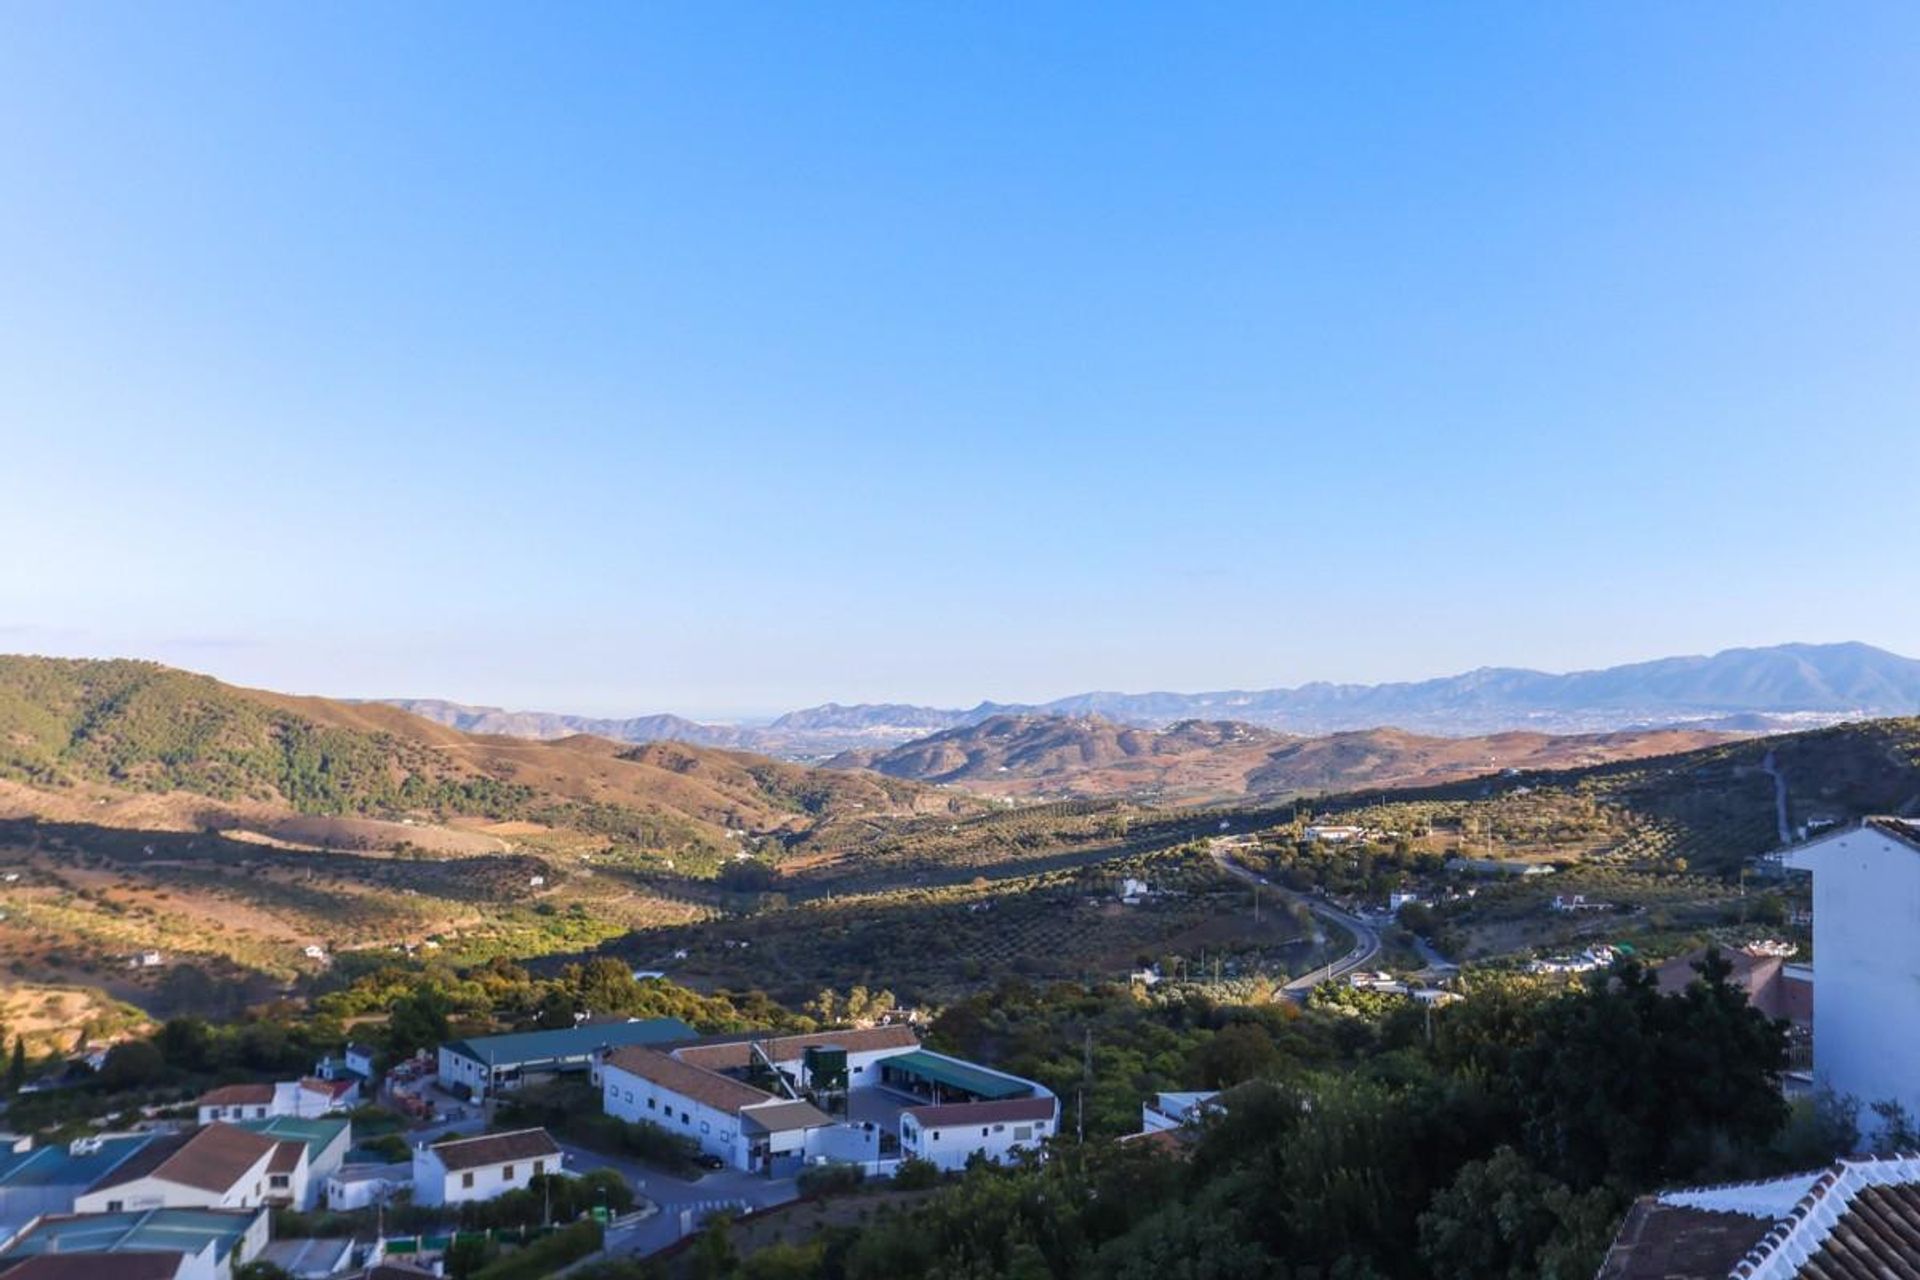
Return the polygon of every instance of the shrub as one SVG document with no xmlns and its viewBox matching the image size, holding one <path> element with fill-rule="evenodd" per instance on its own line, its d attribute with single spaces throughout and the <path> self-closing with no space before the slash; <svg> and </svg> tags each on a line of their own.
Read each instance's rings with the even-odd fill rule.
<svg viewBox="0 0 1920 1280">
<path fill-rule="evenodd" d="M 865 1180 L 864 1170 L 858 1165 L 836 1163 L 805 1168 L 797 1179 L 799 1192 L 806 1196 L 829 1196 L 857 1190 Z"/>
<path fill-rule="evenodd" d="M 941 1174 L 937 1166 L 927 1160 L 915 1157 L 906 1160 L 897 1168 L 893 1180 L 894 1188 L 901 1190 L 921 1190 L 933 1188 L 941 1179 Z"/>
<path fill-rule="evenodd" d="M 597 1252 L 602 1246 L 603 1231 L 599 1223 L 588 1220 L 573 1224 L 527 1246 L 516 1250 L 474 1272 L 471 1280 L 540 1280 L 553 1275 L 570 1263 Z"/>
</svg>

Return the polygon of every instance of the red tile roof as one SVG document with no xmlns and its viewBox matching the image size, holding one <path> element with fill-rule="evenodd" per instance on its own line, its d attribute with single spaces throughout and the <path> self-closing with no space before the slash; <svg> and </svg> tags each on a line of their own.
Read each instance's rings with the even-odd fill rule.
<svg viewBox="0 0 1920 1280">
<path fill-rule="evenodd" d="M 957 1126 L 1003 1122 L 1028 1122 L 1055 1119 L 1058 1099 L 1048 1096 L 1007 1100 L 912 1107 L 904 1111 L 924 1127 Z"/>
<path fill-rule="evenodd" d="M 431 1148 L 448 1171 L 463 1170 L 515 1161 L 551 1158 L 561 1155 L 559 1147 L 544 1129 L 530 1129 L 455 1140 L 436 1144 Z"/>
<path fill-rule="evenodd" d="M 608 1056 L 604 1066 L 632 1074 L 665 1090 L 724 1112 L 733 1113 L 745 1107 L 774 1100 L 774 1095 L 713 1071 L 654 1050 L 635 1046 L 618 1049 Z"/>
<path fill-rule="evenodd" d="M 90 1189 L 97 1191 L 150 1177 L 211 1192 L 226 1193 L 278 1146 L 277 1141 L 231 1125 L 215 1123 L 188 1134 L 157 1138 L 116 1167 Z"/>
<path fill-rule="evenodd" d="M 276 1087 L 272 1084 L 242 1083 L 218 1087 L 201 1096 L 197 1101 L 198 1106 L 268 1105 L 274 1101 Z"/>
</svg>

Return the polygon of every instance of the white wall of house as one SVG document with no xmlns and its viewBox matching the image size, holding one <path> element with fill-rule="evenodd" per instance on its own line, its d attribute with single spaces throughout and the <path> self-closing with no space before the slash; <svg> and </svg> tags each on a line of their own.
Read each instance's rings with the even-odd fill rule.
<svg viewBox="0 0 1920 1280">
<path fill-rule="evenodd" d="M 625 1121 L 650 1123 L 697 1142 L 702 1152 L 722 1159 L 737 1168 L 748 1168 L 747 1144 L 735 1115 L 664 1088 L 608 1062 L 602 1069 L 603 1111 Z"/>
<path fill-rule="evenodd" d="M 1821 840 L 1788 853 L 1787 865 L 1813 871 L 1815 985 L 1814 1062 L 1816 1082 L 1868 1104 L 1894 1098 L 1920 1118 L 1920 850 L 1868 826 Z"/>
<path fill-rule="evenodd" d="M 266 1195 L 275 1200 L 285 1199 L 292 1207 L 303 1210 L 316 1208 L 324 1185 L 314 1178 L 306 1149 L 303 1144 L 298 1162 L 290 1172 L 268 1172 Z"/>
<path fill-rule="evenodd" d="M 414 1203 L 431 1206 L 450 1205 L 489 1200 L 510 1191 L 525 1189 L 536 1176 L 563 1172 L 559 1156 L 536 1157 L 454 1170 L 447 1170 L 433 1147 L 415 1148 L 413 1160 Z"/>
<path fill-rule="evenodd" d="M 450 1089 L 464 1084 L 476 1098 L 491 1093 L 491 1071 L 486 1065 L 464 1054 L 455 1052 L 447 1046 L 440 1046 L 438 1053 L 438 1075 L 442 1087 Z"/>
<path fill-rule="evenodd" d="M 273 1104 L 221 1105 L 201 1105 L 198 1109 L 198 1121 L 203 1125 L 221 1121 L 234 1122 L 245 1120 L 264 1119 L 287 1113 L 274 1111 Z"/>
<path fill-rule="evenodd" d="M 262 1155 L 248 1171 L 225 1190 L 217 1192 L 151 1176 L 85 1193 L 74 1198 L 74 1211 L 78 1213 L 133 1211 L 161 1208 L 253 1208 L 262 1204 L 268 1189 L 267 1167 L 270 1157 L 270 1153 Z"/>
<path fill-rule="evenodd" d="M 903 1113 L 899 1122 L 902 1154 L 929 1161 L 945 1172 L 964 1169 L 969 1158 L 978 1152 L 994 1163 L 1005 1162 L 1020 1148 L 1037 1149 L 1054 1133 L 1054 1121 L 999 1121 L 982 1124 L 958 1125 L 946 1124 L 930 1129 L 922 1128 L 913 1117 Z"/>
<path fill-rule="evenodd" d="M 346 1211 L 369 1207 L 388 1199 L 401 1190 L 411 1187 L 412 1169 L 410 1164 L 383 1165 L 376 1176 L 347 1176 L 345 1168 L 326 1179 L 325 1198 L 328 1209 L 336 1211 Z"/>
</svg>

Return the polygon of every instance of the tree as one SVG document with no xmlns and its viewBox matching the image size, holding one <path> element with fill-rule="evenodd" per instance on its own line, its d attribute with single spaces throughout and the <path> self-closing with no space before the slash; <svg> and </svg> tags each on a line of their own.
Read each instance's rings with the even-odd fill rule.
<svg viewBox="0 0 1920 1280">
<path fill-rule="evenodd" d="M 1538 1172 L 1514 1149 L 1502 1146 L 1488 1159 L 1463 1165 L 1453 1182 L 1436 1196 L 1419 1221 L 1420 1253 L 1433 1280 L 1527 1280 L 1550 1273 L 1541 1265 L 1542 1254 L 1552 1252 L 1557 1275 L 1592 1275 L 1599 1261 L 1592 1223 L 1601 1224 L 1597 1244 L 1603 1248 L 1614 1217 L 1615 1200 L 1606 1190 L 1596 1189 L 1577 1197 L 1560 1183 Z"/>
<path fill-rule="evenodd" d="M 115 1091 L 150 1087 L 161 1082 L 166 1076 L 166 1063 L 159 1049 L 151 1041 L 135 1040 L 115 1045 L 108 1052 L 98 1075 L 99 1083 L 106 1089 Z"/>
<path fill-rule="evenodd" d="M 6 1077 L 6 1090 L 8 1094 L 17 1094 L 26 1081 L 27 1069 L 26 1051 L 23 1036 L 16 1034 Z"/>
<path fill-rule="evenodd" d="M 434 989 L 424 987 L 394 1002 L 387 1028 L 389 1047 L 396 1056 L 408 1056 L 418 1049 L 436 1047 L 448 1038 L 448 1016 L 450 1005 L 444 994 Z"/>
<path fill-rule="evenodd" d="M 1243 1022 L 1229 1025 L 1210 1038 L 1194 1055 L 1194 1067 L 1207 1088 L 1226 1088 L 1266 1076 L 1276 1067 L 1280 1055 L 1271 1037 L 1258 1025 Z"/>
<path fill-rule="evenodd" d="M 1651 974 L 1629 962 L 1597 977 L 1590 987 L 1546 1002 L 1534 1015 L 1532 1041 L 1512 1055 L 1508 1085 L 1525 1118 L 1525 1147 L 1538 1166 L 1579 1191 L 1613 1179 L 1628 1187 L 1648 1186 L 1697 1174 L 1732 1152 L 1757 1150 L 1774 1137 L 1789 1115 L 1777 1083 L 1786 1063 L 1786 1027 L 1749 1007 L 1744 993 L 1727 982 L 1732 966 L 1714 949 L 1698 965 L 1700 976 L 1680 995 L 1662 996 Z"/>
</svg>

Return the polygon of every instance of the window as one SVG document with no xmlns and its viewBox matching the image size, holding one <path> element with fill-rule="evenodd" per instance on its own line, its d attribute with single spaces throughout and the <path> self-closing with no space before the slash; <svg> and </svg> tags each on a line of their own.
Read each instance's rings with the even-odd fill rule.
<svg viewBox="0 0 1920 1280">
<path fill-rule="evenodd" d="M 630 1104 L 633 1100 L 633 1094 L 631 1090 L 627 1090 L 624 1095 L 624 1100 Z"/>
<path fill-rule="evenodd" d="M 683 1125 L 691 1125 L 691 1117 L 689 1112 L 682 1110 L 680 1114 Z"/>
<path fill-rule="evenodd" d="M 503 1180 L 511 1180 L 514 1175 L 514 1166 L 511 1164 L 507 1164 L 502 1167 L 502 1173 L 501 1175 Z"/>
<path fill-rule="evenodd" d="M 990 1131 L 988 1127 L 982 1126 L 981 1135 L 983 1138 L 989 1136 Z"/>
<path fill-rule="evenodd" d="M 649 1110 L 657 1110 L 657 1099 L 652 1097 L 647 1098 L 647 1106 Z"/>
<path fill-rule="evenodd" d="M 1003 1124 L 995 1124 L 993 1127 L 994 1132 L 1004 1132 L 1006 1126 Z"/>
<path fill-rule="evenodd" d="M 106 1205 L 106 1212 L 111 1213 L 118 1213 L 124 1211 L 124 1201 L 120 1200 L 109 1200 Z"/>
<path fill-rule="evenodd" d="M 535 1178 L 544 1175 L 544 1160 L 534 1160 L 532 1167 L 532 1174 Z"/>
<path fill-rule="evenodd" d="M 284 1174 L 271 1174 L 269 1180 L 269 1185 L 276 1189 L 284 1189 L 288 1187 L 289 1183 L 289 1176 Z"/>
<path fill-rule="evenodd" d="M 941 1135 L 940 1131 L 933 1131 L 930 1136 L 932 1140 L 937 1141 L 940 1139 Z"/>
<path fill-rule="evenodd" d="M 711 1133 L 711 1126 L 709 1122 L 702 1120 L 700 1127 L 700 1131 L 704 1134 Z"/>
<path fill-rule="evenodd" d="M 472 1172 L 467 1172 L 462 1174 L 462 1187 L 466 1189 L 471 1189 L 474 1185 L 474 1176 Z"/>
<path fill-rule="evenodd" d="M 1014 1137 L 1016 1141 L 1023 1141 L 1028 1140 L 1032 1137 L 1033 1129 L 1030 1125 L 1028 1126 L 1016 1126 L 1014 1133 Z"/>
</svg>

